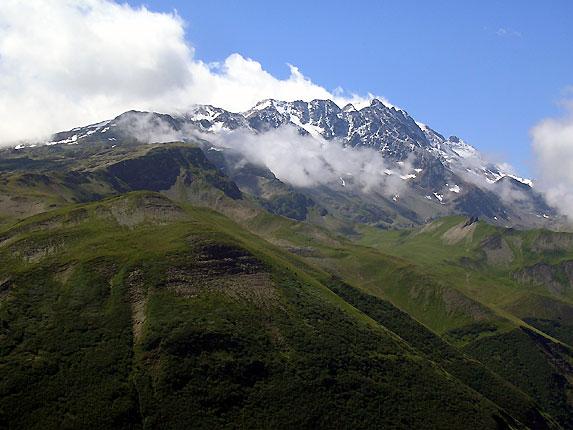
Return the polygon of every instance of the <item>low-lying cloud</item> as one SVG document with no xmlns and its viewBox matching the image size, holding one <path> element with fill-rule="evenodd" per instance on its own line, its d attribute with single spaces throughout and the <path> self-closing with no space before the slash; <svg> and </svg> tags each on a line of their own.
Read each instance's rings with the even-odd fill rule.
<svg viewBox="0 0 573 430">
<path fill-rule="evenodd" d="M 573 109 L 568 114 L 561 118 L 544 119 L 534 126 L 530 132 L 532 139 L 532 148 L 534 156 L 536 187 L 543 191 L 549 203 L 562 211 L 569 219 L 573 219 Z"/>
<path fill-rule="evenodd" d="M 388 165 L 380 154 L 372 148 L 356 148 L 343 146 L 341 142 L 307 135 L 300 135 L 295 126 L 283 126 L 260 135 L 239 131 L 235 131 L 215 136 L 202 134 L 203 138 L 208 140 L 218 147 L 232 148 L 242 154 L 245 160 L 251 163 L 267 167 L 282 181 L 300 188 L 335 184 L 356 185 L 365 190 L 378 186 L 387 186 L 390 179 L 384 172 L 388 169 Z"/>
<path fill-rule="evenodd" d="M 286 79 L 278 79 L 267 72 L 257 61 L 233 54 L 222 62 L 209 64 L 195 58 L 193 48 L 185 41 L 184 22 L 176 13 L 157 13 L 108 0 L 1 0 L 0 8 L 0 146 L 28 139 L 39 139 L 57 131 L 110 118 L 131 109 L 170 112 L 183 111 L 193 104 L 211 104 L 234 112 L 247 110 L 262 99 L 273 98 L 290 101 L 298 99 L 331 98 L 341 105 L 347 102 L 361 102 L 361 98 L 354 96 L 347 97 L 338 88 L 333 94 L 304 76 L 295 66 L 290 66 L 290 76 Z"/>
<path fill-rule="evenodd" d="M 187 140 L 188 136 L 184 132 L 174 127 L 160 116 L 154 113 L 148 112 L 127 112 L 119 117 L 116 121 L 117 127 L 125 131 L 127 135 L 136 139 L 137 141 L 145 143 L 163 143 Z"/>
<path fill-rule="evenodd" d="M 297 126 L 285 125 L 262 134 L 257 134 L 244 130 L 223 130 L 218 134 L 204 133 L 191 126 L 179 129 L 158 115 L 150 113 L 129 113 L 122 116 L 116 126 L 143 143 L 174 141 L 178 140 L 196 143 L 198 139 L 206 143 L 205 151 L 214 148 L 222 151 L 233 150 L 233 154 L 240 154 L 240 159 L 233 157 L 232 169 L 241 167 L 248 163 L 266 167 L 280 180 L 297 188 L 314 187 L 322 185 L 344 187 L 366 191 L 376 189 L 389 193 L 398 194 L 406 185 L 407 179 L 402 179 L 414 170 L 410 161 L 390 165 L 379 152 L 372 148 L 360 148 L 345 146 L 339 140 L 327 140 L 319 136 L 301 135 Z"/>
</svg>

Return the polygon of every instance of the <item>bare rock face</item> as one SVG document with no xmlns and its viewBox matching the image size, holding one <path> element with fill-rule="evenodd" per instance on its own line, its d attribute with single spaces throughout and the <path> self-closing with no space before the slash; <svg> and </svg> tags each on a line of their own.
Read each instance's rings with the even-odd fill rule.
<svg viewBox="0 0 573 430">
<path fill-rule="evenodd" d="M 521 228 L 546 227 L 550 223 L 558 224 L 557 214 L 532 187 L 531 181 L 520 178 L 485 160 L 477 150 L 456 136 L 446 138 L 426 125 L 415 121 L 407 112 L 376 99 L 360 109 L 350 105 L 342 109 L 330 100 L 295 101 L 291 102 L 268 99 L 260 102 L 245 112 L 233 113 L 210 105 L 199 105 L 180 115 L 130 111 L 108 121 L 59 133 L 53 136 L 50 149 L 60 146 L 97 144 L 116 151 L 126 144 L 181 141 L 195 143 L 203 149 L 205 155 L 191 154 L 191 149 L 175 154 L 171 151 L 158 149 L 142 157 L 119 159 L 107 166 L 106 172 L 117 187 L 128 187 L 121 192 L 136 190 L 166 191 L 183 181 L 187 185 L 206 178 L 195 178 L 196 168 L 206 169 L 205 156 L 220 170 L 219 175 L 209 174 L 209 181 L 232 199 L 241 199 L 241 190 L 263 200 L 265 209 L 299 220 L 307 219 L 307 209 L 291 213 L 279 210 L 283 202 L 271 199 L 287 192 L 299 193 L 310 199 L 322 210 L 352 222 L 363 222 L 388 228 L 414 226 L 445 215 L 477 216 L 492 224 Z M 281 128 L 290 128 L 303 137 L 340 146 L 349 152 L 366 149 L 378 155 L 384 168 L 377 168 L 375 180 L 366 187 L 342 163 L 325 161 L 325 169 L 334 174 L 327 184 L 319 181 L 301 187 L 278 175 L 276 180 L 285 182 L 281 191 L 268 178 L 277 170 L 261 161 L 267 158 L 253 155 L 244 144 L 234 145 L 238 140 L 256 136 L 262 137 Z M 272 133 L 268 140 L 269 149 L 273 144 Z M 142 125 L 150 133 L 141 133 Z"/>
<path fill-rule="evenodd" d="M 545 263 L 539 263 L 520 270 L 515 273 L 514 276 L 517 281 L 523 284 L 544 285 L 551 294 L 561 295 L 564 291 L 564 286 L 555 280 L 557 269 Z"/>
<path fill-rule="evenodd" d="M 467 227 L 479 221 L 479 220 L 477 216 L 472 216 L 465 222 L 463 227 Z"/>
</svg>

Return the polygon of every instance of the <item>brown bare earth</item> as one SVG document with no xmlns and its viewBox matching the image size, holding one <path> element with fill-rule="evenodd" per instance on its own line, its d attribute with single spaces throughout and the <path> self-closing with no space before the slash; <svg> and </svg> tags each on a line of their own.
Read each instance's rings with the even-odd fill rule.
<svg viewBox="0 0 573 430">
<path fill-rule="evenodd" d="M 478 224 L 474 223 L 468 226 L 465 225 L 465 222 L 461 222 L 461 223 L 451 228 L 444 233 L 441 238 L 444 244 L 451 245 L 455 245 L 465 239 L 468 243 L 471 243 L 475 231 Z"/>
<path fill-rule="evenodd" d="M 559 295 L 563 293 L 564 287 L 553 279 L 555 270 L 552 266 L 544 263 L 539 263 L 520 270 L 514 274 L 515 279 L 519 282 L 523 284 L 543 285 L 546 286 L 547 290 L 553 294 Z"/>
<path fill-rule="evenodd" d="M 142 201 L 137 203 L 137 205 L 133 205 L 129 202 L 124 200 L 118 201 L 108 207 L 112 217 L 121 225 L 129 227 L 130 229 L 144 222 L 148 222 L 155 225 L 163 225 L 176 220 L 190 217 L 184 210 L 170 201 L 160 196 L 151 194 L 140 197 Z"/>
<path fill-rule="evenodd" d="M 569 233 L 541 232 L 535 240 L 532 246 L 532 250 L 539 253 L 555 251 L 565 251 L 570 249 L 573 245 L 573 236 Z"/>
<path fill-rule="evenodd" d="M 127 277 L 126 282 L 128 297 L 132 318 L 132 324 L 134 343 L 135 343 L 139 340 L 144 325 L 146 321 L 146 317 L 147 295 L 145 289 L 143 276 L 140 269 L 132 270 Z"/>
<path fill-rule="evenodd" d="M 198 246 L 193 252 L 195 259 L 194 263 L 187 267 L 178 267 L 170 268 L 167 272 L 165 281 L 168 288 L 187 298 L 194 298 L 206 293 L 221 293 L 234 300 L 245 299 L 259 307 L 268 307 L 278 303 L 278 296 L 269 273 L 259 261 L 244 250 L 218 243 L 209 243 Z"/>
<path fill-rule="evenodd" d="M 480 246 L 485 252 L 488 264 L 495 267 L 505 267 L 512 263 L 514 259 L 514 255 L 513 252 L 504 238 L 499 235 L 492 235 L 483 240 Z"/>
<path fill-rule="evenodd" d="M 62 284 L 66 284 L 73 274 L 74 274 L 75 268 L 78 263 L 77 261 L 72 261 L 57 268 L 53 276 L 54 280 Z"/>
</svg>

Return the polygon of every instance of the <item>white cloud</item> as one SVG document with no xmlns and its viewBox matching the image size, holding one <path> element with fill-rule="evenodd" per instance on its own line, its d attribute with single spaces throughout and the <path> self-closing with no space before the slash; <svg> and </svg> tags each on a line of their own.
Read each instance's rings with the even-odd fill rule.
<svg viewBox="0 0 573 430">
<path fill-rule="evenodd" d="M 522 34 L 519 32 L 508 28 L 500 27 L 495 33 L 496 35 L 501 37 L 510 36 L 521 38 Z"/>
<path fill-rule="evenodd" d="M 523 36 L 521 32 L 519 31 L 514 30 L 508 27 L 504 27 L 492 28 L 487 26 L 483 26 L 483 31 L 488 32 L 486 33 L 494 34 L 500 37 L 511 37 L 522 38 Z"/>
<path fill-rule="evenodd" d="M 148 143 L 161 143 L 179 141 L 186 139 L 185 133 L 172 127 L 169 123 L 153 113 L 147 112 L 139 112 L 136 114 L 129 112 L 120 116 L 116 122 L 118 127 L 127 131 L 129 135 L 134 137 L 137 141 Z"/>
<path fill-rule="evenodd" d="M 338 140 L 326 140 L 319 136 L 300 135 L 295 126 L 283 126 L 260 135 L 238 130 L 222 133 L 220 135 L 200 134 L 201 138 L 219 147 L 231 148 L 241 154 L 245 161 L 267 167 L 279 180 L 300 188 L 321 186 L 340 187 L 343 181 L 346 187 L 366 192 L 376 190 L 389 194 L 400 193 L 408 182 L 402 178 L 413 172 L 411 160 L 396 164 L 389 164 L 379 152 L 372 148 L 361 148 L 345 146 Z M 193 129 L 188 133 L 195 134 Z"/>
<path fill-rule="evenodd" d="M 569 115 L 559 118 L 544 119 L 534 126 L 530 132 L 532 139 L 532 148 L 534 156 L 536 179 L 536 187 L 544 192 L 548 202 L 561 210 L 569 219 L 573 219 L 573 110 Z"/>
<path fill-rule="evenodd" d="M 383 157 L 372 148 L 360 148 L 345 147 L 339 142 L 335 140 L 328 141 L 320 137 L 304 136 L 300 135 L 295 127 L 284 126 L 261 135 L 257 135 L 246 132 L 236 131 L 222 134 L 218 136 L 206 135 L 201 136 L 217 145 L 236 149 L 249 162 L 267 167 L 282 181 L 286 182 L 296 187 L 308 187 L 322 185 L 340 184 L 340 178 L 344 177 L 346 182 L 351 182 L 363 189 L 368 189 L 385 183 L 386 179 L 384 173 L 387 167 Z"/>
<path fill-rule="evenodd" d="M 183 110 L 193 104 L 212 104 L 233 111 L 246 110 L 265 97 L 290 101 L 298 99 L 330 98 L 342 105 L 348 102 L 360 103 L 364 100 L 358 96 L 345 97 L 341 91 L 335 95 L 313 83 L 294 66 L 290 66 L 290 77 L 280 80 L 271 75 L 256 61 L 233 54 L 221 63 L 208 64 L 194 58 L 194 50 L 185 42 L 183 21 L 176 13 L 168 14 L 151 12 L 144 8 L 137 9 L 108 0 L 1 0 L 0 6 L 0 145 L 26 139 L 39 139 L 57 131 L 106 119 L 131 109 L 171 112 Z"/>
<path fill-rule="evenodd" d="M 183 90 L 191 77 L 189 69 L 190 48 L 184 43 L 182 22 L 177 16 L 152 13 L 144 9 L 135 10 L 129 7 L 102 0 L 56 1 L 26 0 L 3 0 L 0 4 L 0 96 L 3 102 L 0 107 L 0 142 L 32 137 L 56 131 L 60 128 L 103 119 L 130 106 L 142 107 L 157 103 L 170 94 Z"/>
<path fill-rule="evenodd" d="M 399 193 L 406 185 L 406 179 L 414 170 L 410 159 L 400 163 L 389 164 L 379 152 L 372 148 L 345 147 L 342 143 L 336 140 L 327 140 L 319 136 L 300 135 L 296 127 L 286 125 L 262 134 L 256 134 L 240 129 L 231 131 L 223 130 L 220 134 L 202 133 L 192 127 L 176 129 L 168 122 L 156 115 L 148 113 L 127 114 L 122 116 L 118 126 L 142 142 L 166 142 L 180 140 L 189 140 L 197 144 L 197 137 L 222 150 L 233 149 L 235 154 L 240 154 L 240 160 L 229 168 L 241 167 L 247 162 L 266 167 L 270 170 L 282 181 L 300 188 L 322 185 L 331 186 L 341 186 L 341 177 L 347 187 L 364 191 L 372 189 L 389 193 Z"/>
</svg>

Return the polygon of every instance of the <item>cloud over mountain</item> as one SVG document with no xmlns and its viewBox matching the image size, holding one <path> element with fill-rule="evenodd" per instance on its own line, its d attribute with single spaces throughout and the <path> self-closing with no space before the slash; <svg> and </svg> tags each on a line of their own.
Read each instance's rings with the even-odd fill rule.
<svg viewBox="0 0 573 430">
<path fill-rule="evenodd" d="M 183 110 L 194 103 L 211 104 L 233 111 L 245 110 L 263 98 L 276 98 L 284 100 L 330 98 L 342 103 L 361 100 L 356 96 L 346 98 L 337 91 L 335 95 L 316 84 L 291 65 L 288 79 L 278 79 L 267 72 L 257 61 L 233 54 L 220 63 L 205 63 L 194 57 L 194 50 L 185 39 L 185 24 L 178 15 L 152 12 L 144 8 L 135 8 L 108 0 L 31 0 L 24 2 L 17 0 L 5 0 L 0 3 L 0 96 L 3 102 L 0 107 L 0 145 L 23 139 L 38 139 L 59 130 L 111 117 L 130 109 L 165 111 Z"/>
</svg>

